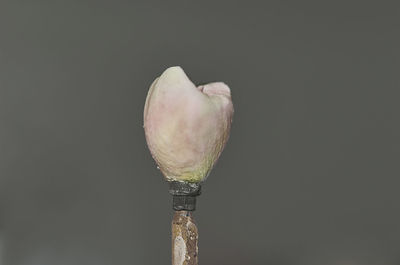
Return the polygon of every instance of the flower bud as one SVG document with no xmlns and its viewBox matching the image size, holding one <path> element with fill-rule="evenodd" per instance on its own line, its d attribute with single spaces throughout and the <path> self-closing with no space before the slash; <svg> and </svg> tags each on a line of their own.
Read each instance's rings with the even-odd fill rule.
<svg viewBox="0 0 400 265">
<path fill-rule="evenodd" d="M 148 147 L 160 170 L 169 181 L 202 182 L 206 178 L 219 157 L 228 139 L 233 115 L 233 106 L 229 87 L 220 81 L 196 87 L 189 79 L 181 68 L 177 66 L 166 69 L 160 77 L 155 80 L 149 89 L 144 109 L 144 129 Z"/>
</svg>

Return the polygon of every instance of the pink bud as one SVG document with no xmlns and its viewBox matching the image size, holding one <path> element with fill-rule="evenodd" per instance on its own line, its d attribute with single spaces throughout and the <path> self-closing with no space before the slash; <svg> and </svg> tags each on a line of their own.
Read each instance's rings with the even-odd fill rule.
<svg viewBox="0 0 400 265">
<path fill-rule="evenodd" d="M 211 83 L 197 87 L 189 80 L 181 67 L 177 66 L 168 68 L 161 76 L 154 81 L 148 92 L 144 109 L 144 126 L 147 143 L 151 153 L 165 177 L 170 180 L 193 182 L 200 182 L 205 180 L 221 153 L 228 139 L 233 113 L 233 107 L 229 87 L 221 82 Z"/>
</svg>

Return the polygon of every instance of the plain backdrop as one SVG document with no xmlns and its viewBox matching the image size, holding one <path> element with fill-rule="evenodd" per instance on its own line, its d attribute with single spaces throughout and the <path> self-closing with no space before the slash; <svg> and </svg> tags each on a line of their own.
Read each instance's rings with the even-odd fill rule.
<svg viewBox="0 0 400 265">
<path fill-rule="evenodd" d="M 142 117 L 145 98 L 149 85 L 168 66 L 181 65 L 196 84 L 223 80 L 231 87 L 235 109 L 231 138 L 217 165 L 204 185 L 195 214 L 200 232 L 200 265 L 337 265 L 400 265 L 400 124 L 400 74 L 400 5 L 383 1 L 186 1 L 16 1 L 0 0 L 0 265 L 87 265 L 170 264 L 170 242 L 171 200 L 166 184 L 151 157 L 145 142 Z"/>
</svg>

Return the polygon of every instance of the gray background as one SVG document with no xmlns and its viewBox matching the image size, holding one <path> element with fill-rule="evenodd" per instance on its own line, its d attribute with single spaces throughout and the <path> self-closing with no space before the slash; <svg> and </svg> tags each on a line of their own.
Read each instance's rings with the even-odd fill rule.
<svg viewBox="0 0 400 265">
<path fill-rule="evenodd" d="M 171 200 L 164 182 L 146 147 L 142 125 L 142 113 L 147 90 L 153 79 L 169 66 L 181 65 L 195 83 L 223 80 L 231 86 L 236 111 L 230 140 L 218 164 L 205 184 L 196 215 L 200 233 L 200 263 L 211 265 L 256 265 L 261 264 L 314 265 L 400 264 L 399 122 L 400 16 L 398 6 L 384 2 L 266 1 L 143 1 L 0 1 L 0 241 L 2 265 L 127 264 L 170 264 L 170 242 Z"/>
</svg>

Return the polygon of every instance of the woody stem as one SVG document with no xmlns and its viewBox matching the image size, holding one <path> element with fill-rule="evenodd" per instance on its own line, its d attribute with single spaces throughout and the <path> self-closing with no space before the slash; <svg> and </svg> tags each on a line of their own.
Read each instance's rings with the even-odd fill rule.
<svg viewBox="0 0 400 265">
<path fill-rule="evenodd" d="M 172 265 L 198 265 L 198 230 L 194 219 L 191 211 L 181 210 L 183 211 L 175 211 L 172 222 Z"/>
</svg>

